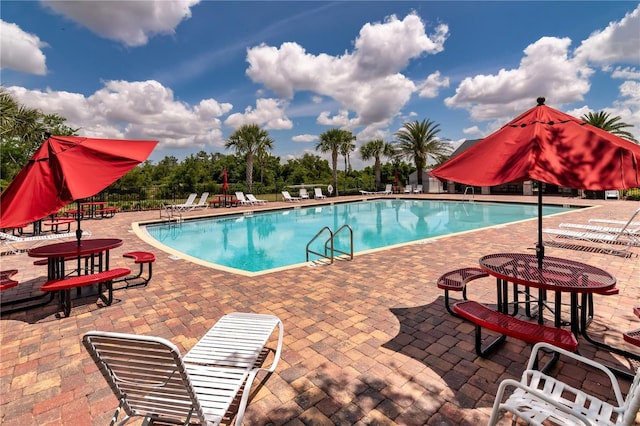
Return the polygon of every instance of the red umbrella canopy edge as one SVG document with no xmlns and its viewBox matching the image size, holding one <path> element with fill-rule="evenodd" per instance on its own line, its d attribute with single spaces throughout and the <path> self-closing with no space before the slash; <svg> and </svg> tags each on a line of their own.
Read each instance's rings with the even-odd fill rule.
<svg viewBox="0 0 640 426">
<path fill-rule="evenodd" d="M 639 168 L 640 146 L 545 105 L 544 98 L 540 98 L 537 106 L 525 112 L 477 144 L 432 170 L 430 174 L 444 181 L 448 180 L 478 186 L 492 186 L 504 183 L 535 180 L 575 189 L 599 190 L 632 188 L 640 186 Z"/>
<path fill-rule="evenodd" d="M 20 227 L 54 213 L 72 201 L 93 196 L 117 180 L 139 164 L 146 160 L 159 141 L 147 140 L 128 140 L 91 138 L 68 136 L 50 136 L 42 145 L 4 191 L 0 195 L 0 227 L 5 228 Z"/>
</svg>

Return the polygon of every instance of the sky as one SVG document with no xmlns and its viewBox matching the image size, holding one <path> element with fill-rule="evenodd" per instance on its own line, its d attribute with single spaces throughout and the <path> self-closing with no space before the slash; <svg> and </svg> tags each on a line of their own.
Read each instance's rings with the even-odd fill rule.
<svg viewBox="0 0 640 426">
<path fill-rule="evenodd" d="M 545 96 L 547 105 L 578 117 L 588 112 L 605 111 L 636 127 L 629 130 L 640 138 L 640 3 L 628 1 L 509 1 L 408 1 L 200 1 L 196 0 L 94 1 L 2 1 L 0 8 L 0 83 L 20 104 L 65 117 L 70 127 L 79 128 L 78 135 L 89 137 L 160 140 L 149 160 L 156 163 L 168 155 L 181 159 L 199 152 L 232 154 L 224 146 L 225 140 L 242 124 L 256 124 L 268 131 L 275 144 L 272 153 L 285 161 L 310 153 L 329 158 L 315 150 L 319 134 L 336 127 L 353 131 L 357 147 L 377 138 L 393 143 L 395 134 L 405 122 L 430 120 L 440 125 L 440 136 L 454 148 L 467 139 L 483 138 L 536 104 L 536 97 Z M 362 161 L 357 153 L 350 156 L 356 170 L 372 164 Z"/>
</svg>

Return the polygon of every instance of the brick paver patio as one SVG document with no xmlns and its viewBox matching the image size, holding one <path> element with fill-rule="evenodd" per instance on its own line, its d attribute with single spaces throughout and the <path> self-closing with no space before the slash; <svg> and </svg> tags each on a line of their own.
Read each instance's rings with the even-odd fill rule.
<svg viewBox="0 0 640 426">
<path fill-rule="evenodd" d="M 513 338 L 485 360 L 475 356 L 472 325 L 445 312 L 442 292 L 434 286 L 438 276 L 451 269 L 477 265 L 480 255 L 504 251 L 529 251 L 536 242 L 536 219 L 356 256 L 352 262 L 340 261 L 331 266 L 301 267 L 253 277 L 242 276 L 170 258 L 168 254 L 143 242 L 131 230 L 131 222 L 158 218 L 158 212 L 118 213 L 113 219 L 83 221 L 83 229 L 91 231 L 93 237 L 119 237 L 125 244 L 111 253 L 111 267 L 124 266 L 137 268 L 121 254 L 135 249 L 155 252 L 154 276 L 148 287 L 116 291 L 114 304 L 104 308 L 91 297 L 75 300 L 70 318 L 59 318 L 56 302 L 44 307 L 1 317 L 0 381 L 1 407 L 0 423 L 4 425 L 106 425 L 118 403 L 81 344 L 82 334 L 92 329 L 154 335 L 167 338 L 185 352 L 224 314 L 238 310 L 278 315 L 286 325 L 283 357 L 275 373 L 260 387 L 255 386 L 245 417 L 245 425 L 485 425 L 500 379 L 520 377 L 531 347 Z M 640 303 L 640 263 L 637 257 L 626 258 L 594 252 L 548 247 L 547 254 L 582 261 L 605 269 L 618 278 L 619 296 L 595 296 L 594 334 L 609 343 L 640 353 L 621 339 L 621 332 L 640 327 L 640 320 L 633 315 L 632 307 Z M 585 222 L 591 217 L 627 218 L 640 205 L 636 202 L 544 197 L 546 202 L 598 206 L 545 219 L 544 227 L 553 227 L 562 221 Z M 4 301 L 16 297 L 17 292 L 36 288 L 45 281 L 46 267 L 32 265 L 34 259 L 22 254 L 2 256 L 0 270 L 17 268 L 20 286 L 2 293 Z M 591 380 L 585 371 L 560 362 L 557 369 L 564 379 L 609 397 L 604 386 Z M 617 367 L 629 367 L 628 360 L 595 348 L 580 338 L 580 353 Z M 468 298 L 492 303 L 495 299 L 495 284 L 489 277 L 472 282 Z M 536 203 L 534 197 L 476 196 L 476 200 L 490 199 Z M 216 214 L 240 211 L 236 208 L 202 210 L 192 214 Z M 284 203 L 270 203 L 267 208 L 292 206 Z M 625 393 L 630 383 L 622 381 Z M 211 251 L 218 242 L 211 240 Z M 443 195 L 439 198 L 461 198 Z"/>
</svg>

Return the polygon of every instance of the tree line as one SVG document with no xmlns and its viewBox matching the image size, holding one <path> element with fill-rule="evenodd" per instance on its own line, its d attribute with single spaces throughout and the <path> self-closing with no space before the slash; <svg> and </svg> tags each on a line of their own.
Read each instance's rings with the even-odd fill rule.
<svg viewBox="0 0 640 426">
<path fill-rule="evenodd" d="M 335 195 L 339 195 L 341 188 L 356 188 L 379 190 L 387 183 L 398 181 L 401 186 L 413 171 L 417 171 L 418 184 L 422 184 L 422 175 L 429 162 L 438 164 L 446 160 L 451 154 L 450 144 L 439 136 L 440 125 L 430 120 L 406 122 L 395 134 L 392 142 L 377 139 L 365 142 L 356 153 L 364 161 L 373 161 L 372 165 L 360 170 L 351 170 L 351 157 L 356 151 L 356 136 L 349 130 L 337 128 L 330 129 L 320 134 L 315 148 L 317 152 L 330 155 L 331 163 L 317 155 L 307 153 L 300 158 L 290 159 L 282 163 L 281 158 L 271 155 L 275 142 L 268 132 L 255 124 L 246 124 L 235 130 L 225 142 L 225 148 L 233 152 L 229 154 L 197 152 L 180 161 L 175 157 L 167 156 L 154 165 L 150 160 L 145 162 L 112 185 L 110 189 L 119 189 L 164 186 L 181 189 L 190 193 L 197 187 L 216 185 L 222 182 L 222 171 L 226 169 L 229 183 L 236 183 L 235 189 L 258 193 L 276 192 L 288 185 L 307 183 L 332 183 Z M 0 87 L 0 187 L 5 188 L 49 134 L 64 136 L 77 135 L 78 130 L 66 125 L 66 118 L 56 114 L 48 114 L 19 104 L 4 89 Z M 586 122 L 637 143 L 635 137 L 625 129 L 633 126 L 622 122 L 620 117 L 611 117 L 607 112 L 587 113 L 582 118 Z M 341 156 L 344 161 L 342 170 L 339 163 Z"/>
</svg>

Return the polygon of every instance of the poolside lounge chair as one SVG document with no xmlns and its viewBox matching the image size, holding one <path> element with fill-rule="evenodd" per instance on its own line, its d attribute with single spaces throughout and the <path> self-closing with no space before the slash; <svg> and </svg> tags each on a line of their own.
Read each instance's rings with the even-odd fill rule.
<svg viewBox="0 0 640 426">
<path fill-rule="evenodd" d="M 406 185 L 404 189 L 404 193 L 412 193 L 413 189 L 412 185 L 411 184 L 407 184 L 409 185 Z"/>
<path fill-rule="evenodd" d="M 418 183 L 414 189 L 413 188 L 413 193 L 422 193 L 423 191 L 423 185 L 419 184 Z"/>
<path fill-rule="evenodd" d="M 306 189 L 304 188 L 300 188 L 299 193 L 299 197 L 302 199 L 308 199 L 310 198 Z"/>
<path fill-rule="evenodd" d="M 248 201 L 252 204 L 266 204 L 267 201 L 266 200 L 258 199 L 252 194 L 246 194 L 246 197 Z"/>
<path fill-rule="evenodd" d="M 203 425 L 218 425 L 228 415 L 233 416 L 230 407 L 237 407 L 235 426 L 241 425 L 255 376 L 260 370 L 269 373 L 274 371 L 279 361 L 283 342 L 283 324 L 276 316 L 236 312 L 222 317 L 183 358 L 174 343 L 162 338 L 110 332 L 91 331 L 84 335 L 83 344 L 119 401 L 119 405 L 112 419 L 112 425 L 117 421 L 122 409 L 126 415 L 119 424 L 125 423 L 133 416 L 144 417 L 143 424 L 159 423 L 163 424 L 181 422 L 191 424 L 191 418 Z M 271 350 L 266 347 L 277 327 L 278 331 L 277 347 Z M 273 350 L 273 357 L 270 366 L 266 368 L 259 366 Z M 234 405 L 239 393 L 243 397 Z"/>
<path fill-rule="evenodd" d="M 244 193 L 240 191 L 234 193 L 237 199 L 239 204 L 244 205 L 251 205 L 252 203 L 246 198 Z"/>
<path fill-rule="evenodd" d="M 41 245 L 50 241 L 68 238 L 76 238 L 76 233 L 74 232 L 41 235 L 25 237 L 19 237 L 8 233 L 0 232 L 0 242 L 2 243 L 2 247 L 6 247 L 11 253 L 16 254 Z M 31 243 L 27 249 L 19 249 L 16 245 L 22 243 Z M 83 236 L 89 236 L 92 234 L 88 231 L 83 231 Z"/>
<path fill-rule="evenodd" d="M 292 197 L 289 193 L 288 191 L 281 191 L 284 201 L 289 202 L 293 202 L 298 201 L 298 202 L 302 199 L 299 197 Z"/>
<path fill-rule="evenodd" d="M 197 196 L 197 193 L 191 193 L 185 202 L 185 203 L 181 204 L 177 204 L 166 206 L 164 207 L 166 208 L 179 211 L 184 211 L 190 209 L 194 206 L 194 202 Z"/>
<path fill-rule="evenodd" d="M 198 203 L 193 205 L 192 209 L 203 207 L 201 208 L 208 208 L 208 204 L 209 205 L 207 201 L 209 194 L 209 192 L 203 192 Z"/>
<path fill-rule="evenodd" d="M 314 198 L 317 199 L 323 199 L 327 198 L 322 192 L 321 188 L 314 188 Z"/>
<path fill-rule="evenodd" d="M 569 239 L 580 240 L 604 245 L 609 252 L 627 252 L 631 246 L 640 247 L 640 234 L 636 233 L 628 232 L 632 220 L 638 212 L 636 212 L 627 222 L 624 226 L 614 233 L 599 232 L 587 230 L 573 230 L 564 228 L 556 229 L 542 229 L 543 233 L 551 235 L 559 239 Z M 615 245 L 619 246 L 622 245 L 626 247 L 623 251 L 613 247 Z"/>
<path fill-rule="evenodd" d="M 498 423 L 500 412 L 505 411 L 512 413 L 515 421 L 519 418 L 530 424 L 547 424 L 545 420 L 553 424 L 592 425 L 633 425 L 640 406 L 640 368 L 637 372 L 625 399 L 623 399 L 619 384 L 612 371 L 600 363 L 546 343 L 538 343 L 533 348 L 525 371 L 519 381 L 511 379 L 503 380 L 499 386 L 488 424 L 492 426 Z M 580 368 L 588 373 L 598 371 L 598 376 L 604 375 L 610 380 L 610 387 L 594 395 L 590 393 L 588 388 L 578 389 L 540 371 L 536 367 L 540 351 L 552 351 L 577 361 L 579 366 L 572 368 Z M 612 393 L 615 397 L 615 404 L 600 399 L 601 392 Z M 503 403 L 502 400 L 505 390 L 510 387 L 514 389 L 512 394 Z M 599 383 L 595 387 L 599 389 L 605 386 Z"/>
<path fill-rule="evenodd" d="M 384 191 L 377 192 L 380 194 L 388 195 L 392 194 L 392 184 L 387 184 Z"/>
</svg>

